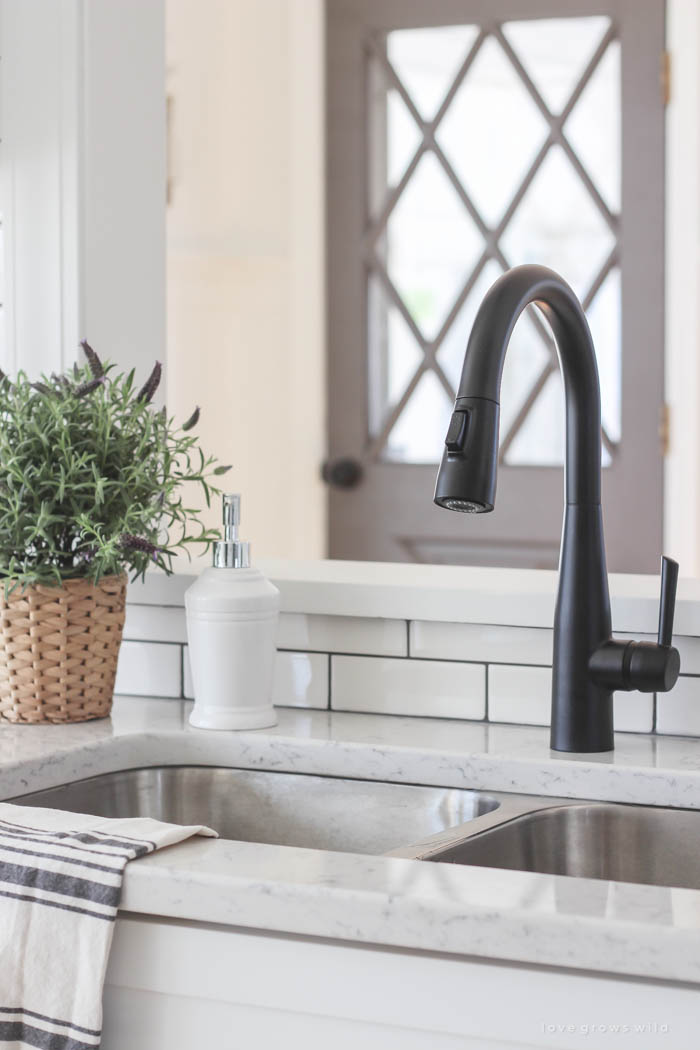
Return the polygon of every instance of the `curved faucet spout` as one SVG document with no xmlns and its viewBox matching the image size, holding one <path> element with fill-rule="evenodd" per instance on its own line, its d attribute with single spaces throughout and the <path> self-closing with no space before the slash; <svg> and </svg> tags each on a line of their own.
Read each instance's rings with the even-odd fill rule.
<svg viewBox="0 0 700 1050">
<path fill-rule="evenodd" d="M 483 398 L 499 404 L 501 380 L 506 353 L 513 329 L 523 310 L 534 302 L 545 315 L 554 335 L 563 376 L 566 406 L 566 503 L 601 503 L 601 415 L 598 373 L 594 348 L 586 318 L 577 298 L 567 283 L 554 272 L 542 266 L 522 265 L 509 271 L 496 281 L 485 297 L 476 317 L 468 344 L 457 398 Z"/>
<path fill-rule="evenodd" d="M 500 387 L 506 353 L 515 324 L 525 308 L 534 302 L 545 314 L 554 335 L 563 377 L 566 407 L 565 510 L 560 559 L 559 587 L 554 620 L 551 745 L 554 750 L 588 752 L 613 749 L 613 689 L 648 689 L 653 681 L 671 689 L 678 675 L 678 654 L 668 644 L 647 652 L 634 643 L 611 640 L 611 620 L 601 507 L 601 403 L 596 357 L 586 318 L 574 293 L 562 278 L 544 266 L 526 265 L 508 271 L 491 288 L 478 311 L 471 334 L 435 490 L 435 503 L 447 509 L 475 513 L 493 510 L 496 487 Z M 633 676 L 632 663 L 645 669 Z"/>
</svg>

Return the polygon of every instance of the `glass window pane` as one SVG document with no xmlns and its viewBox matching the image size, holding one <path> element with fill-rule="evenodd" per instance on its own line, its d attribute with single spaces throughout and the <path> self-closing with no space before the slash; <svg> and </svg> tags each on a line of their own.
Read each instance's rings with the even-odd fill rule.
<svg viewBox="0 0 700 1050">
<path fill-rule="evenodd" d="M 376 273 L 370 272 L 368 291 L 369 375 L 369 426 L 372 436 L 381 433 L 422 363 L 421 337 L 428 344 L 441 337 L 445 323 L 477 264 L 482 266 L 472 288 L 437 349 L 437 361 L 456 390 L 466 346 L 478 305 L 503 268 L 500 259 L 481 260 L 488 246 L 441 161 L 394 84 L 380 56 L 369 62 L 369 211 L 376 218 L 412 163 L 415 167 L 375 241 L 375 252 L 420 336 L 413 331 Z M 487 31 L 438 126 L 435 137 L 455 176 L 488 227 L 497 228 L 551 130 L 498 37 Z M 538 261 L 563 274 L 582 300 L 591 291 L 615 248 L 616 237 L 564 148 L 555 143 L 549 147 L 497 243 L 509 266 Z M 532 19 L 502 25 L 503 34 L 553 114 L 563 112 L 611 24 L 609 17 Z M 611 41 L 562 127 L 568 141 L 611 212 L 620 209 L 620 43 Z M 478 36 L 478 28 L 469 25 L 392 31 L 385 36 L 386 55 L 423 120 L 433 120 Z M 420 379 L 400 417 L 395 422 L 382 455 L 401 462 L 435 462 L 439 456 L 450 402 L 437 375 L 429 369 Z M 605 431 L 613 442 L 621 440 L 620 274 L 616 266 L 604 280 L 588 312 L 598 355 Z M 506 360 L 501 393 L 501 437 L 506 435 L 552 359 L 551 344 L 533 321 L 534 309 L 517 323 Z M 506 453 L 507 464 L 559 465 L 562 461 L 564 419 L 558 368 L 547 380 Z"/>
<path fill-rule="evenodd" d="M 621 118 L 620 45 L 616 40 L 610 44 L 564 126 L 564 132 L 597 188 L 612 211 L 617 213 L 620 209 L 621 183 Z"/>
<path fill-rule="evenodd" d="M 581 299 L 587 294 L 595 277 L 615 244 L 615 237 L 561 147 L 555 144 L 549 151 L 500 241 L 510 265 L 525 263 L 539 263 L 550 267 L 563 276 Z"/>
<path fill-rule="evenodd" d="M 438 128 L 437 139 L 480 214 L 488 225 L 494 226 L 499 222 L 546 137 L 548 129 L 546 122 L 520 80 L 512 64 L 494 37 L 487 37 Z"/>
<path fill-rule="evenodd" d="M 596 353 L 600 378 L 602 405 L 602 422 L 608 436 L 612 442 L 619 442 L 621 437 L 621 380 L 621 284 L 619 267 L 611 271 L 592 302 L 587 314 Z"/>
<path fill-rule="evenodd" d="M 416 324 L 426 339 L 433 339 L 438 332 L 483 249 L 482 238 L 433 152 L 426 153 L 419 162 L 388 221 L 386 244 L 386 261 L 388 273 Z"/>
<path fill-rule="evenodd" d="M 369 400 L 370 432 L 373 437 L 380 433 L 390 412 L 397 404 L 422 361 L 423 355 L 401 313 L 389 299 L 377 276 L 371 275 L 368 287 Z"/>
<path fill-rule="evenodd" d="M 568 102 L 584 70 L 611 24 L 609 18 L 603 16 L 549 19 L 537 19 L 508 23 L 503 26 L 503 33 L 552 113 L 559 114 Z"/>
<path fill-rule="evenodd" d="M 438 463 L 442 454 L 444 440 L 453 405 L 434 372 L 428 370 L 421 378 L 407 405 L 390 433 L 385 452 L 385 459 L 407 463 Z"/>
<path fill-rule="evenodd" d="M 469 24 L 443 27 L 396 30 L 387 35 L 387 56 L 422 117 L 428 121 L 435 116 L 478 34 L 478 28 Z"/>
<path fill-rule="evenodd" d="M 437 352 L 437 359 L 455 390 L 458 388 L 466 348 L 477 311 L 486 293 L 503 271 L 499 264 L 493 260 L 489 260 L 483 267 L 470 292 Z"/>
<path fill-rule="evenodd" d="M 368 86 L 369 112 L 369 189 L 370 211 L 373 216 L 377 215 L 383 206 L 389 192 L 399 183 L 422 140 L 421 132 L 400 95 L 389 79 L 385 67 L 373 56 L 369 63 Z"/>
<path fill-rule="evenodd" d="M 565 412 L 562 379 L 558 368 L 550 376 L 506 453 L 504 461 L 507 466 L 564 466 L 565 435 Z M 603 468 L 609 467 L 612 461 L 607 449 L 603 444 L 601 454 L 601 464 Z"/>
<path fill-rule="evenodd" d="M 527 417 L 519 430 L 505 456 L 505 464 L 512 465 L 560 466 L 564 463 L 565 425 L 563 391 L 560 373 L 558 369 L 549 378 Z"/>
<path fill-rule="evenodd" d="M 500 431 L 502 436 L 507 434 L 514 419 L 550 356 L 541 336 L 526 313 L 519 320 L 512 335 L 503 373 L 501 391 Z M 456 391 L 458 386 L 466 348 L 477 311 L 487 291 L 502 272 L 501 267 L 491 260 L 483 269 L 438 352 L 437 358 Z"/>
<path fill-rule="evenodd" d="M 551 358 L 541 335 L 532 321 L 530 314 L 526 312 L 519 319 L 512 334 L 502 376 L 501 393 L 500 434 L 504 437 L 508 434 L 517 414 L 530 394 L 533 387 Z"/>
</svg>

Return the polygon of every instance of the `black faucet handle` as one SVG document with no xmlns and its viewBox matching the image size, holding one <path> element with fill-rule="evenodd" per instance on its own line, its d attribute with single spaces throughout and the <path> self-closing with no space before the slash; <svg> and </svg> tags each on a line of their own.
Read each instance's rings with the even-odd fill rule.
<svg viewBox="0 0 700 1050">
<path fill-rule="evenodd" d="M 666 647 L 671 646 L 672 642 L 677 585 L 679 572 L 679 566 L 677 562 L 663 555 L 661 562 L 661 587 L 658 632 L 658 645 Z"/>
<path fill-rule="evenodd" d="M 590 658 L 589 669 L 593 682 L 612 690 L 637 690 L 641 692 L 663 692 L 671 690 L 677 681 L 680 670 L 680 656 L 677 649 L 672 645 L 674 616 L 679 566 L 677 562 L 664 556 L 661 563 L 661 587 L 657 643 L 610 639 L 602 643 Z"/>
</svg>

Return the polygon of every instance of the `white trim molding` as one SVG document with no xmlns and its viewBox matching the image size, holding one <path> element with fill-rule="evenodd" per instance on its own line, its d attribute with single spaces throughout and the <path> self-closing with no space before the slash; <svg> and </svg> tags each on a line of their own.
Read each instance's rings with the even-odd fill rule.
<svg viewBox="0 0 700 1050">
<path fill-rule="evenodd" d="M 681 563 L 683 575 L 700 577 L 700 78 L 698 63 L 700 52 L 700 7 L 685 0 L 669 0 L 667 7 L 667 42 L 671 63 L 671 94 L 667 112 L 666 168 L 666 400 L 670 410 L 670 441 L 665 471 L 665 546 Z"/>
<path fill-rule="evenodd" d="M 0 174 L 0 209 L 4 218 L 6 279 L 6 348 L 2 367 L 12 372 L 21 367 L 32 374 L 63 368 L 76 358 L 78 339 L 86 337 L 121 366 L 146 370 L 155 358 L 163 359 L 165 348 L 165 122 L 164 0 L 91 0 L 53 0 L 0 0 L 0 90 L 2 96 Z"/>
</svg>

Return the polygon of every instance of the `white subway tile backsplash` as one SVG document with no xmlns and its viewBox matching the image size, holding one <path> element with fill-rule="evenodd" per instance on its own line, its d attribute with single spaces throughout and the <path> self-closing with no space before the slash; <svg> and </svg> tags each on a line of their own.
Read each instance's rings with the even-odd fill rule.
<svg viewBox="0 0 700 1050">
<path fill-rule="evenodd" d="M 614 727 L 616 732 L 628 732 L 649 733 L 653 731 L 654 709 L 654 699 L 653 694 L 645 694 L 637 692 L 616 692 L 613 700 L 614 710 Z"/>
<path fill-rule="evenodd" d="M 123 638 L 130 640 L 171 642 L 176 643 L 185 643 L 187 639 L 184 607 L 165 607 L 127 604 Z"/>
<path fill-rule="evenodd" d="M 121 644 L 115 687 L 115 693 L 160 697 L 180 697 L 182 688 L 181 646 L 156 642 L 125 641 Z"/>
<path fill-rule="evenodd" d="M 700 678 L 681 676 L 671 692 L 657 694 L 657 733 L 700 736 Z"/>
<path fill-rule="evenodd" d="M 498 666 L 489 666 L 488 715 L 490 721 L 542 725 L 549 725 L 551 721 L 551 668 Z M 653 727 L 653 694 L 616 693 L 614 697 L 614 723 L 616 732 L 651 732 Z"/>
<path fill-rule="evenodd" d="M 488 719 L 494 722 L 549 725 L 550 715 L 552 630 L 546 629 L 438 622 L 341 616 L 289 613 L 280 615 L 273 699 L 276 705 L 349 710 L 480 720 L 486 716 L 486 678 L 488 674 Z M 184 608 L 128 603 L 115 689 L 116 693 L 162 697 L 193 697 Z M 700 736 L 700 676 L 700 658 L 700 638 L 679 635 L 673 640 L 681 653 L 682 676 L 672 693 L 657 696 L 657 733 Z M 654 731 L 654 699 L 650 694 L 618 693 L 614 699 L 616 731 L 647 733 Z M 653 635 L 619 634 L 642 641 L 655 639 Z"/>
<path fill-rule="evenodd" d="M 330 658 L 327 654 L 315 653 L 278 652 L 276 659 L 274 679 L 273 703 L 278 706 L 304 707 L 326 709 L 329 704 L 329 664 Z"/>
<path fill-rule="evenodd" d="M 681 673 L 689 675 L 700 674 L 700 638 L 684 636 L 674 636 L 673 643 L 679 652 L 681 660 Z"/>
<path fill-rule="evenodd" d="M 406 620 L 317 615 L 297 613 L 281 613 L 279 621 L 277 643 L 279 649 L 395 656 L 407 656 L 407 631 Z"/>
<path fill-rule="evenodd" d="M 280 706 L 319 708 L 328 708 L 329 684 L 329 658 L 328 654 L 277 652 L 276 657 L 273 691 L 273 704 Z M 183 653 L 184 685 L 184 696 L 188 699 L 194 698 L 188 647 L 186 646 Z"/>
<path fill-rule="evenodd" d="M 485 668 L 479 665 L 450 662 L 408 660 L 353 656 L 331 656 L 331 705 L 333 709 L 391 714 L 470 719 L 482 719 L 485 714 Z"/>
<path fill-rule="evenodd" d="M 411 657 L 473 661 L 477 662 L 551 665 L 553 633 L 550 629 L 505 627 L 490 625 L 466 624 L 432 621 L 413 621 L 410 625 L 410 653 Z"/>
<path fill-rule="evenodd" d="M 490 721 L 519 723 L 537 725 L 548 725 L 550 721 L 551 695 L 551 667 L 505 666 L 491 665 L 488 669 L 488 716 Z"/>
<path fill-rule="evenodd" d="M 194 690 L 192 681 L 191 668 L 188 647 L 186 644 L 183 648 L 182 662 L 183 660 L 183 694 L 186 699 L 194 700 Z"/>
</svg>

